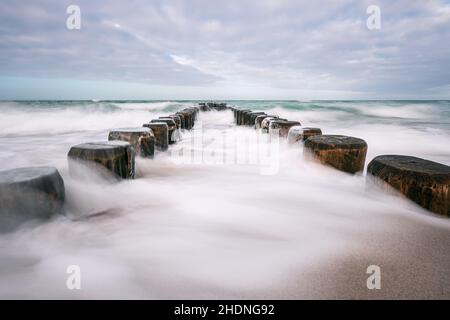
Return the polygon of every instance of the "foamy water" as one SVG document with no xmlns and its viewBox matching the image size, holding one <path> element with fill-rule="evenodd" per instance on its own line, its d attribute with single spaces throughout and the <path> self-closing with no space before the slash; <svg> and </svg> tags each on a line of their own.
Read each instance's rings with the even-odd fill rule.
<svg viewBox="0 0 450 320">
<path fill-rule="evenodd" d="M 222 163 L 217 159 L 235 159 L 236 155 L 248 155 L 242 159 L 256 159 L 258 150 L 245 143 L 258 137 L 253 129 L 234 126 L 231 111 L 201 113 L 194 131 L 181 133 L 183 140 L 152 160 L 137 159 L 137 180 L 112 184 L 92 175 L 90 180 L 77 180 L 68 175 L 66 155 L 71 145 L 105 139 L 112 128 L 138 126 L 155 118 L 193 104 L 189 102 L 82 102 L 24 103 L 6 102 L 0 103 L 0 160 L 4 169 L 24 166 L 53 165 L 59 169 L 65 181 L 67 201 L 66 216 L 60 216 L 45 224 L 25 226 L 13 233 L 0 235 L 0 298 L 266 298 L 417 297 L 450 298 L 450 253 L 450 224 L 448 220 L 428 213 L 407 200 L 368 187 L 364 176 L 352 176 L 303 160 L 301 148 L 291 148 L 283 140 L 277 148 L 275 174 L 261 174 L 261 164 L 256 162 Z M 324 133 L 351 135 L 365 139 L 369 146 L 366 164 L 376 155 L 389 153 L 414 155 L 450 165 L 450 102 L 255 102 L 235 101 L 230 103 L 301 121 L 302 125 L 320 127 Z M 382 272 L 382 290 L 375 292 L 366 289 L 366 268 L 372 264 L 380 265 Z M 80 265 L 82 277 L 82 290 L 68 290 L 66 286 L 68 265 Z M 177 161 L 176 154 L 189 154 L 203 150 L 203 158 L 190 162 Z M 268 147 L 269 143 L 260 137 L 259 145 Z"/>
</svg>

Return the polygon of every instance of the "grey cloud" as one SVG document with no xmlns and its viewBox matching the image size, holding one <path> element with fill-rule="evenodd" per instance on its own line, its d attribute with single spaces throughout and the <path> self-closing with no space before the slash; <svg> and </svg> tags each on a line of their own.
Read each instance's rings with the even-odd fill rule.
<svg viewBox="0 0 450 320">
<path fill-rule="evenodd" d="M 277 90 L 304 90 L 308 91 L 353 92 L 372 98 L 383 98 L 382 94 L 403 96 L 448 95 L 450 80 L 450 6 L 442 1 L 400 0 L 379 2 L 382 14 L 382 30 L 370 32 L 366 27 L 366 8 L 373 1 L 297 1 L 293 0 L 189 1 L 78 1 L 82 11 L 82 31 L 69 31 L 65 29 L 65 8 L 74 1 L 39 1 L 8 1 L 0 3 L 0 73 L 4 76 L 63 77 L 90 79 L 130 81 L 159 85 L 222 86 L 229 88 L 246 85 Z"/>
</svg>

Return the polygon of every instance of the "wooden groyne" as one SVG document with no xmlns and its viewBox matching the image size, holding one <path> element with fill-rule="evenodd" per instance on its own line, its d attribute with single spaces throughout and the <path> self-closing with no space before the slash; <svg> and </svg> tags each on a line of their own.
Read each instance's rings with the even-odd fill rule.
<svg viewBox="0 0 450 320">
<path fill-rule="evenodd" d="M 141 127 L 112 129 L 104 141 L 87 142 L 71 147 L 68 153 L 69 172 L 76 176 L 78 171 L 73 169 L 78 163 L 121 179 L 135 179 L 135 157 L 152 159 L 157 152 L 164 152 L 179 140 L 179 130 L 193 130 L 200 111 L 205 112 L 219 111 L 221 112 L 232 111 L 235 125 L 250 128 L 286 139 L 290 146 L 302 147 L 305 159 L 314 161 L 349 174 L 363 174 L 368 146 L 363 139 L 341 135 L 323 134 L 320 128 L 303 127 L 298 118 L 293 121 L 260 111 L 230 106 L 222 102 L 205 102 L 155 119 L 151 119 Z M 42 220 L 63 212 L 65 193 L 64 183 L 58 171 L 51 167 L 34 167 L 30 168 L 19 168 L 0 172 L 0 202 L 2 206 L 0 214 L 0 231 L 8 231 L 27 221 L 35 219 Z M 374 158 L 369 164 L 367 170 L 367 180 L 378 185 L 396 189 L 402 194 L 422 207 L 439 215 L 450 216 L 450 167 L 445 165 L 411 156 L 397 155 L 382 155 Z"/>
<path fill-rule="evenodd" d="M 291 121 L 272 114 L 267 114 L 262 111 L 257 111 L 233 106 L 229 108 L 233 113 L 235 125 L 248 126 L 265 133 L 278 132 L 279 136 L 287 139 L 290 145 L 303 146 L 303 154 L 305 159 L 320 163 L 350 174 L 361 174 L 364 170 L 368 145 L 364 140 L 356 137 L 337 135 L 323 135 L 320 128 L 303 127 L 299 121 Z M 399 155 L 385 155 L 376 157 L 369 163 L 367 170 L 367 180 L 378 185 L 392 187 L 422 207 L 435 213 L 446 216 L 450 216 L 450 166 L 415 157 Z"/>
</svg>

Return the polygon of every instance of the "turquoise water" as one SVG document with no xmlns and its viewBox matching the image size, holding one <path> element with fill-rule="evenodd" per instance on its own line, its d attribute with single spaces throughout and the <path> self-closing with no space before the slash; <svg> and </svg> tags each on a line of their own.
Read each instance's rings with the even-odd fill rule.
<svg viewBox="0 0 450 320">
<path fill-rule="evenodd" d="M 443 100 L 429 101 L 425 100 L 367 101 L 359 100 L 337 101 L 302 101 L 224 100 L 228 104 L 256 110 L 270 110 L 276 108 L 287 110 L 303 112 L 315 112 L 319 115 L 323 113 L 325 122 L 328 114 L 335 113 L 336 118 L 342 121 L 363 120 L 368 122 L 373 121 L 380 121 L 390 123 L 395 122 L 401 124 L 427 123 L 437 125 L 445 129 L 450 128 L 450 100 Z M 67 110 L 84 110 L 88 112 L 111 112 L 125 110 L 138 110 L 145 109 L 164 112 L 172 112 L 187 105 L 191 105 L 202 101 L 181 100 L 177 101 L 155 101 L 108 100 L 104 101 L 6 101 L 0 102 L 0 112 L 11 112 L 15 111 L 37 112 L 48 110 L 60 111 Z"/>
</svg>

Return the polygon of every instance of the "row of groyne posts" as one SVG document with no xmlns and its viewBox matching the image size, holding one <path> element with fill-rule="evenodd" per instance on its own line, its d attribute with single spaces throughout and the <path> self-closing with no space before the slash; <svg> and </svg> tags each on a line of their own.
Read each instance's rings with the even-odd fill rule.
<svg viewBox="0 0 450 320">
<path fill-rule="evenodd" d="M 70 175 L 83 177 L 83 173 L 91 174 L 93 170 L 101 176 L 118 179 L 135 179 L 135 157 L 152 159 L 156 152 L 162 152 L 167 151 L 170 145 L 180 140 L 180 130 L 190 130 L 194 127 L 201 106 L 192 106 L 169 115 L 153 119 L 141 127 L 136 127 L 116 129 L 110 131 L 106 140 L 79 144 L 71 147 L 68 153 L 68 164 Z M 52 167 L 25 167 L 0 172 L 0 232 L 12 231 L 25 222 L 32 220 L 46 220 L 57 213 L 64 213 L 65 193 L 64 181 L 56 168 Z M 216 108 L 220 110 L 221 103 Z M 213 108 L 217 105 L 213 103 Z"/>
<path fill-rule="evenodd" d="M 193 128 L 199 112 L 216 111 L 233 111 L 235 125 L 251 127 L 269 134 L 277 134 L 281 138 L 286 138 L 289 144 L 304 147 L 303 155 L 306 159 L 315 161 L 350 174 L 361 174 L 364 170 L 368 145 L 363 139 L 348 136 L 323 134 L 320 128 L 303 127 L 299 121 L 293 121 L 259 111 L 229 106 L 225 103 L 205 102 L 179 111 L 173 114 L 154 119 L 140 127 L 110 130 L 107 141 L 84 143 L 71 147 L 68 155 L 69 171 L 74 173 L 76 166 L 87 166 L 107 173 L 121 179 L 133 179 L 135 175 L 135 157 L 153 158 L 156 151 L 163 152 L 180 139 L 180 130 L 189 130 Z M 33 219 L 47 219 L 54 214 L 63 212 L 65 194 L 64 181 L 55 167 L 29 167 L 9 170 L 0 172 L 0 231 L 10 231 L 23 222 Z M 450 166 L 412 156 L 400 155 L 381 155 L 374 158 L 367 166 L 367 178 L 389 191 L 396 190 L 429 211 L 446 216 L 450 216 Z"/>
<path fill-rule="evenodd" d="M 364 170 L 368 145 L 363 139 L 348 136 L 323 134 L 321 128 L 303 127 L 299 121 L 291 121 L 275 115 L 269 115 L 264 112 L 234 107 L 229 107 L 233 112 L 236 125 L 252 127 L 265 133 L 277 134 L 282 138 L 287 138 L 289 144 L 303 146 L 303 154 L 306 159 L 313 160 L 350 174 L 361 174 Z M 450 216 L 450 167 L 446 165 L 408 155 L 382 155 L 375 157 L 367 166 L 367 178 L 372 183 L 380 186 L 387 191 L 402 194 L 424 208 L 437 214 Z"/>
</svg>

